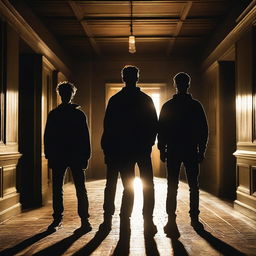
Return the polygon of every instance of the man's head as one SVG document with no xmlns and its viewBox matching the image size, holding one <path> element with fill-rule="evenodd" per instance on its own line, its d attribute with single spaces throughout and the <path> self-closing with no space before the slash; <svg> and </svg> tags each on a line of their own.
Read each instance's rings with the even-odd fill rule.
<svg viewBox="0 0 256 256">
<path fill-rule="evenodd" d="M 61 98 L 63 104 L 64 103 L 70 103 L 74 96 L 75 96 L 77 89 L 73 84 L 67 81 L 63 81 L 65 82 L 61 82 L 57 85 L 56 90 L 59 94 Z"/>
<path fill-rule="evenodd" d="M 187 93 L 187 91 L 190 86 L 191 79 L 189 75 L 187 73 L 183 72 L 180 72 L 176 74 L 173 79 L 174 83 L 174 85 L 176 88 L 179 94 L 180 93 Z"/>
<path fill-rule="evenodd" d="M 130 66 L 126 66 L 122 69 L 121 74 L 123 80 L 126 84 L 126 86 L 135 86 L 138 81 L 139 77 L 139 69 L 137 67 L 129 65 Z"/>
</svg>

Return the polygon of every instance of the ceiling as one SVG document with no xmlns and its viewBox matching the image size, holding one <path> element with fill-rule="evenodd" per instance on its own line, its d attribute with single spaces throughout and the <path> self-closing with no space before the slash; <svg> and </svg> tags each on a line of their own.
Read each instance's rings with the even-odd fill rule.
<svg viewBox="0 0 256 256">
<path fill-rule="evenodd" d="M 97 57 L 150 57 L 169 58 L 173 56 L 194 56 L 200 54 L 206 45 L 210 37 L 221 24 L 229 12 L 232 7 L 233 1 L 229 0 L 168 1 L 132 1 L 133 7 L 133 32 L 136 38 L 136 53 L 132 54 L 128 53 L 128 38 L 130 34 L 131 10 L 131 1 L 72 1 L 26 0 L 27 3 L 32 10 L 53 34 L 66 51 L 74 57 L 90 58 Z"/>
</svg>

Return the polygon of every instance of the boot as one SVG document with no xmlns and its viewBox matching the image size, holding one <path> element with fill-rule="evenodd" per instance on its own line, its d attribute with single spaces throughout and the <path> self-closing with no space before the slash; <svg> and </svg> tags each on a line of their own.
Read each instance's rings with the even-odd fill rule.
<svg viewBox="0 0 256 256">
<path fill-rule="evenodd" d="M 157 232 L 157 228 L 155 224 L 154 223 L 152 218 L 144 218 L 144 234 L 149 235 L 150 235 L 154 236 Z"/>
<path fill-rule="evenodd" d="M 91 231 L 92 229 L 91 225 L 88 220 L 89 219 L 81 219 L 81 225 L 77 230 L 76 228 L 75 233 L 80 234 L 85 234 Z"/>
<path fill-rule="evenodd" d="M 62 219 L 54 219 L 52 223 L 48 226 L 47 230 L 50 231 L 56 231 L 62 228 L 63 227 L 62 224 Z"/>
<path fill-rule="evenodd" d="M 109 215 L 105 216 L 104 214 L 104 221 L 100 224 L 99 229 L 101 231 L 109 232 L 111 230 L 112 226 L 112 215 Z"/>
<path fill-rule="evenodd" d="M 200 231 L 204 230 L 204 226 L 199 220 L 198 216 L 194 216 L 196 217 L 191 217 L 191 225 L 194 229 L 196 231 Z"/>
<path fill-rule="evenodd" d="M 169 237 L 173 239 L 178 239 L 180 237 L 180 233 L 177 226 L 176 221 L 176 219 L 172 219 L 168 218 L 168 222 L 167 223 L 164 227 L 164 232 L 166 233 L 167 237 Z"/>
</svg>

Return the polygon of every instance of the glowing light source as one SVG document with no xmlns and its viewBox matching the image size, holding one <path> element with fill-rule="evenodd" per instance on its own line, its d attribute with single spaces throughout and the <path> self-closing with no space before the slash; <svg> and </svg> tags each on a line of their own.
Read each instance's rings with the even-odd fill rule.
<svg viewBox="0 0 256 256">
<path fill-rule="evenodd" d="M 141 192 L 142 190 L 142 182 L 140 178 L 138 177 L 137 176 L 134 180 L 134 186 L 135 194 L 137 194 Z"/>
<path fill-rule="evenodd" d="M 139 226 L 141 225 L 141 218 L 137 216 L 141 216 L 143 203 L 143 195 L 142 188 L 143 190 L 142 180 L 139 178 L 141 177 L 135 177 L 134 182 L 133 180 L 134 196 L 135 194 L 133 210 L 132 215 L 134 225 L 138 227 Z"/>
<path fill-rule="evenodd" d="M 130 37 L 129 35 L 129 52 L 131 53 L 135 53 L 136 52 L 135 41 L 135 36 L 131 35 Z"/>
<path fill-rule="evenodd" d="M 129 52 L 133 54 L 134 53 L 136 52 L 135 41 L 135 36 L 133 34 L 133 7 L 132 0 L 130 1 L 131 5 L 131 16 L 130 31 L 131 35 L 129 37 Z"/>
</svg>

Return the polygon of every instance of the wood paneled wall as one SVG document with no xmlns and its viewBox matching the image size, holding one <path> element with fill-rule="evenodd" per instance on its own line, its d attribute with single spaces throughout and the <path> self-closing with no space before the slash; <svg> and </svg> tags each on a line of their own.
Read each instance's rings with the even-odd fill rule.
<svg viewBox="0 0 256 256">
<path fill-rule="evenodd" d="M 236 52 L 237 60 L 237 92 L 236 96 L 237 124 L 237 149 L 235 153 L 237 160 L 237 198 L 235 202 L 237 207 L 245 213 L 255 218 L 256 218 L 256 195 L 255 191 L 256 183 L 256 177 L 255 173 L 256 169 L 256 147 L 255 132 L 256 126 L 255 111 L 256 107 L 255 102 L 255 93 L 256 83 L 255 76 L 256 64 L 255 53 L 256 49 L 255 30 L 255 26 L 251 26 L 236 43 L 237 54 Z"/>
<path fill-rule="evenodd" d="M 67 75 L 71 73 L 67 66 L 71 62 L 66 57 L 60 46 L 51 37 L 49 33 L 44 33 L 45 28 L 40 29 L 40 22 L 27 10 L 23 9 L 21 4 L 17 10 L 8 0 L 0 3 L 1 34 L 0 45 L 1 54 L 0 67 L 0 112 L 0 222 L 21 211 L 21 205 L 25 208 L 39 206 L 46 201 L 49 194 L 50 173 L 49 172 L 47 162 L 42 153 L 44 150 L 42 140 L 47 115 L 50 110 L 57 105 L 57 100 L 55 90 L 58 78 L 59 69 Z M 25 54 L 19 47 L 21 38 L 30 50 Z M 34 23 L 36 31 L 32 29 L 31 24 Z M 59 76 L 66 77 L 61 72 Z"/>
<path fill-rule="evenodd" d="M 1 73 L 1 76 L 6 75 L 5 83 L 2 87 L 1 108 L 2 115 L 1 122 L 1 133 L 3 137 L 0 146 L 0 218 L 0 222 L 5 219 L 20 211 L 19 194 L 17 193 L 16 182 L 16 166 L 21 154 L 18 151 L 18 58 L 19 54 L 18 49 L 19 49 L 18 45 L 19 39 L 17 34 L 6 24 L 6 30 L 4 36 L 6 36 L 6 50 L 5 48 L 6 55 L 5 62 L 2 64 L 6 67 L 1 71 L 7 72 L 5 74 Z"/>
</svg>

